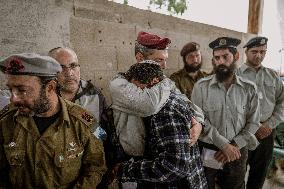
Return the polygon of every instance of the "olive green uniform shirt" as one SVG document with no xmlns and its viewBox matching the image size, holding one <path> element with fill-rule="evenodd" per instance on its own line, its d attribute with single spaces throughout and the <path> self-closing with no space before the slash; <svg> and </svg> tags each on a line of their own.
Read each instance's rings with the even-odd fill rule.
<svg viewBox="0 0 284 189">
<path fill-rule="evenodd" d="M 177 88 L 190 99 L 191 99 L 191 95 L 193 88 L 194 84 L 200 79 L 205 77 L 209 75 L 209 74 L 203 71 L 199 70 L 197 73 L 196 77 L 194 79 L 184 68 L 174 73 L 170 76 L 170 79 L 174 81 L 176 85 Z"/>
<path fill-rule="evenodd" d="M 245 64 L 244 64 L 237 70 L 237 74 L 244 78 L 249 80 L 256 84 L 258 90 L 258 94 L 260 101 L 260 122 L 266 122 L 272 129 L 278 126 L 284 119 L 284 93 L 283 84 L 280 78 L 274 70 L 261 66 L 257 73 L 254 68 L 252 68 Z"/>
<path fill-rule="evenodd" d="M 237 76 L 236 76 L 234 81 L 231 85 L 228 90 L 224 87 L 223 83 L 218 82 L 215 75 L 211 75 L 198 81 L 194 86 L 192 94 L 192 101 L 204 111 L 205 119 L 204 135 L 201 136 L 201 141 L 217 146 L 219 149 L 223 149 L 224 145 L 234 142 L 241 148 L 246 146 L 250 149 L 255 149 L 259 143 L 254 135 L 259 127 L 259 102 L 255 87 L 252 83 Z"/>
<path fill-rule="evenodd" d="M 77 105 L 60 98 L 61 112 L 59 118 L 51 125 L 47 129 L 41 136 L 32 117 L 18 114 L 16 108 L 12 108 L 10 105 L 2 110 L 2 116 L 0 116 L 0 188 L 42 188 L 95 188 L 100 181 L 102 176 L 105 171 L 105 162 L 102 142 L 96 136 L 93 116 Z"/>
</svg>

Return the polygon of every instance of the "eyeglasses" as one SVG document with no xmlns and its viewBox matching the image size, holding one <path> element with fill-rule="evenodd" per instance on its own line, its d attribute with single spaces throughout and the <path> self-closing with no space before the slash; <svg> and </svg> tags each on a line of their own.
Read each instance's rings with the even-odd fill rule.
<svg viewBox="0 0 284 189">
<path fill-rule="evenodd" d="M 24 100 L 22 99 L 26 99 L 30 97 L 29 93 L 26 91 L 28 90 L 16 89 L 11 90 L 10 88 L 10 91 L 11 95 L 15 97 Z"/>
<path fill-rule="evenodd" d="M 65 71 L 70 70 L 68 69 L 74 70 L 78 67 L 80 67 L 80 65 L 75 63 L 71 63 L 69 66 L 61 65 L 63 71 Z"/>
</svg>

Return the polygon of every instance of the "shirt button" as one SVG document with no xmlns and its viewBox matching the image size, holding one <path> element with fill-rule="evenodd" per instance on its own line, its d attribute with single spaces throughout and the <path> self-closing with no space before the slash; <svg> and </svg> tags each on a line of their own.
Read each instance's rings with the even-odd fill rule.
<svg viewBox="0 0 284 189">
<path fill-rule="evenodd" d="M 227 106 L 227 109 L 229 109 L 229 106 Z"/>
</svg>

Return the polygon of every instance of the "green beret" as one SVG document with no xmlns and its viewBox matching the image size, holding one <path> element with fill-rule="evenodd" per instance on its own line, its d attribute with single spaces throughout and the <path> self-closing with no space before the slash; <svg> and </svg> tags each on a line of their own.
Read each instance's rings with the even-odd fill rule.
<svg viewBox="0 0 284 189">
<path fill-rule="evenodd" d="M 267 44 L 268 38 L 264 37 L 255 37 L 251 39 L 244 45 L 243 49 L 244 48 L 250 48 L 255 47 L 262 46 Z"/>
<path fill-rule="evenodd" d="M 32 53 L 23 53 L 21 54 L 14 54 L 4 59 L 0 60 L 0 69 L 3 73 L 7 74 L 16 75 L 25 75 L 44 76 L 53 77 L 57 75 L 60 71 L 61 73 L 62 69 L 59 63 L 54 59 L 48 56 L 42 56 L 38 54 Z"/>
<path fill-rule="evenodd" d="M 227 37 L 220 37 L 216 39 L 209 44 L 209 46 L 211 49 L 226 48 L 228 47 L 237 48 L 237 47 L 241 42 L 241 40 L 235 38 Z"/>
</svg>

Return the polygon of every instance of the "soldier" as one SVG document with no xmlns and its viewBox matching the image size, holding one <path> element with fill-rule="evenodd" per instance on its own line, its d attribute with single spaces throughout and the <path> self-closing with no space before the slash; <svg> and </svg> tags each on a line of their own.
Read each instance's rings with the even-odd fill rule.
<svg viewBox="0 0 284 189">
<path fill-rule="evenodd" d="M 254 135 L 259 126 L 259 104 L 255 84 L 243 79 L 235 74 L 236 68 L 236 62 L 239 58 L 239 54 L 236 47 L 242 42 L 238 39 L 226 37 L 220 37 L 210 43 L 209 47 L 213 49 L 213 68 L 215 74 L 199 80 L 194 86 L 192 94 L 192 101 L 204 110 L 205 120 L 204 135 L 200 138 L 203 149 L 202 153 L 204 161 L 205 173 L 208 183 L 210 189 L 215 189 L 215 180 L 217 177 L 221 188 L 240 189 L 245 188 L 244 178 L 245 178 L 248 149 L 255 149 L 258 143 Z"/>
<path fill-rule="evenodd" d="M 103 148 L 100 133 L 100 127 L 96 127 L 96 121 L 93 116 L 77 105 L 65 100 L 58 96 L 57 82 L 56 78 L 58 73 L 62 70 L 60 64 L 52 58 L 31 53 L 24 53 L 12 55 L 0 62 L 1 71 L 4 72 L 7 82 L 6 84 L 11 93 L 10 104 L 2 110 L 0 117 L 0 188 L 95 188 L 100 181 L 102 176 L 105 171 L 105 164 Z"/>
<path fill-rule="evenodd" d="M 249 154 L 248 163 L 250 167 L 247 185 L 247 189 L 261 189 L 264 183 L 268 167 L 270 162 L 272 158 L 273 147 L 274 141 L 274 131 L 278 124 L 284 121 L 284 93 L 283 84 L 280 78 L 277 73 L 273 70 L 269 68 L 263 66 L 262 63 L 265 57 L 267 49 L 267 43 L 268 39 L 265 37 L 255 37 L 248 41 L 244 48 L 246 48 L 245 52 L 247 59 L 245 63 L 239 68 L 237 73 L 242 77 L 251 81 L 257 86 L 259 99 L 260 99 L 260 127 L 255 134 L 260 143 L 260 145 L 254 151 L 250 151 Z"/>
<path fill-rule="evenodd" d="M 203 169 L 199 151 L 197 143 L 190 147 L 188 128 L 193 125 L 192 120 L 193 112 L 187 101 L 182 98 L 173 91 L 171 91 L 169 99 L 156 114 L 143 118 L 146 133 L 145 144 L 145 151 L 142 158 L 122 162 L 122 163 L 116 165 L 113 171 L 116 174 L 117 178 L 123 181 L 131 181 L 135 180 L 138 184 L 138 188 L 156 188 L 197 189 L 207 188 L 206 180 Z M 151 88 L 164 79 L 163 73 L 159 65 L 146 63 L 133 64 L 125 75 L 126 78 L 142 90 L 146 88 Z"/>
<path fill-rule="evenodd" d="M 201 70 L 202 62 L 202 56 L 200 50 L 200 46 L 198 43 L 192 42 L 188 42 L 182 49 L 180 53 L 183 59 L 184 67 L 184 68 L 174 73 L 170 76 L 170 79 L 174 81 L 178 89 L 190 99 L 191 97 L 192 90 L 195 83 L 200 79 L 209 75 L 205 72 Z"/>
<path fill-rule="evenodd" d="M 171 90 L 174 90 L 185 98 L 187 102 L 191 103 L 188 99 L 177 90 L 174 83 L 167 77 L 153 87 L 142 90 L 138 88 L 126 79 L 124 78 L 123 74 L 117 74 L 110 82 L 110 90 L 113 102 L 112 106 L 114 113 L 114 122 L 120 143 L 127 154 L 133 157 L 142 156 L 144 152 L 145 136 L 145 129 L 141 117 L 149 116 L 158 112 L 164 104 L 168 100 Z M 138 63 L 158 63 L 163 70 L 166 66 L 166 62 L 168 57 L 168 47 L 171 41 L 167 38 L 161 37 L 157 35 L 145 32 L 139 32 L 137 38 L 135 45 L 135 56 Z M 197 140 L 201 132 L 202 127 L 197 121 L 203 122 L 203 115 L 201 109 L 191 104 L 195 111 L 196 124 L 190 129 L 191 135 L 190 144 L 193 145 Z M 133 188 L 132 186 L 127 188 Z"/>
</svg>

